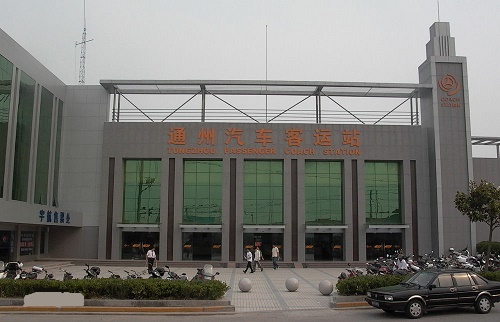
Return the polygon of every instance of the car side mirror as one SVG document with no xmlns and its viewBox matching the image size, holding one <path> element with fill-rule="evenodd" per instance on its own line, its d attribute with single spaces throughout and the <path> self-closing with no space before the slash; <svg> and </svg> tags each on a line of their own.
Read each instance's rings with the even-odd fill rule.
<svg viewBox="0 0 500 322">
<path fill-rule="evenodd" d="M 431 289 L 436 288 L 436 285 L 435 284 L 432 284 L 428 286 L 429 290 L 433 290 Z"/>
</svg>

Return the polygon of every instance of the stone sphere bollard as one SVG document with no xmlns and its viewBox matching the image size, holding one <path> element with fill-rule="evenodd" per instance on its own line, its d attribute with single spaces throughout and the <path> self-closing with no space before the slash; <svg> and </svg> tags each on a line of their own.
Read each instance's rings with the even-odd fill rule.
<svg viewBox="0 0 500 322">
<path fill-rule="evenodd" d="M 252 283 L 250 279 L 248 278 L 241 278 L 238 284 L 239 288 L 242 292 L 248 292 L 250 291 L 252 287 Z"/>
<path fill-rule="evenodd" d="M 319 291 L 320 291 L 322 295 L 328 295 L 332 293 L 333 291 L 333 285 L 331 281 L 327 280 L 324 280 L 320 282 L 319 287 Z"/>
<path fill-rule="evenodd" d="M 299 285 L 299 283 L 297 279 L 293 277 L 286 279 L 285 285 L 289 292 L 294 292 L 298 289 Z"/>
</svg>

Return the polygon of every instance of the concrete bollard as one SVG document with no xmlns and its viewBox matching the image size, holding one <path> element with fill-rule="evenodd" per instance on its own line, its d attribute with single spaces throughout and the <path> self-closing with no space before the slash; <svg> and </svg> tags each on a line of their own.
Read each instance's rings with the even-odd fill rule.
<svg viewBox="0 0 500 322">
<path fill-rule="evenodd" d="M 289 292 L 294 292 L 298 289 L 299 285 L 299 283 L 297 279 L 293 277 L 291 277 L 286 280 L 285 285 Z"/>
<path fill-rule="evenodd" d="M 252 283 L 250 279 L 248 278 L 241 278 L 238 284 L 240 291 L 244 292 L 248 292 L 250 291 L 252 287 Z"/>
<path fill-rule="evenodd" d="M 324 280 L 320 282 L 319 287 L 319 291 L 320 291 L 322 295 L 328 295 L 332 293 L 333 291 L 333 285 L 331 281 L 327 280 Z"/>
</svg>

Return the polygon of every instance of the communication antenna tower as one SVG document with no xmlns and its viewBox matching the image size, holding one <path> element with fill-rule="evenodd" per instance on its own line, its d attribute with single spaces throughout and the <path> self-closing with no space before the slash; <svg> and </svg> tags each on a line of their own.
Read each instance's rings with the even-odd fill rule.
<svg viewBox="0 0 500 322">
<path fill-rule="evenodd" d="M 85 69 L 86 49 L 86 43 L 91 41 L 94 39 L 87 40 L 86 37 L 86 25 L 85 4 L 85 0 L 84 3 L 84 26 L 82 35 L 82 39 L 81 43 L 75 42 L 75 47 L 79 45 L 81 45 L 80 63 L 79 76 L 79 84 L 81 85 L 85 84 Z"/>
</svg>

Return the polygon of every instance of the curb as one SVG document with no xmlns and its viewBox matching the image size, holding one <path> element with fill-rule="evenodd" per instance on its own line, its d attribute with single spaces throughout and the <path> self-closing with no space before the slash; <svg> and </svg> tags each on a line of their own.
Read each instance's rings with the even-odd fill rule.
<svg viewBox="0 0 500 322">
<path fill-rule="evenodd" d="M 339 309 L 358 308 L 367 308 L 371 306 L 364 300 L 365 296 L 333 296 L 330 305 L 330 307 Z"/>
<path fill-rule="evenodd" d="M 84 306 L 80 307 L 64 307 L 42 306 L 5 306 L 0 308 L 0 313 L 11 312 L 21 312 L 28 313 L 26 312 L 65 313 L 125 313 L 123 314 L 132 313 L 235 313 L 234 306 L 219 306 L 197 307 L 101 307 Z"/>
</svg>

